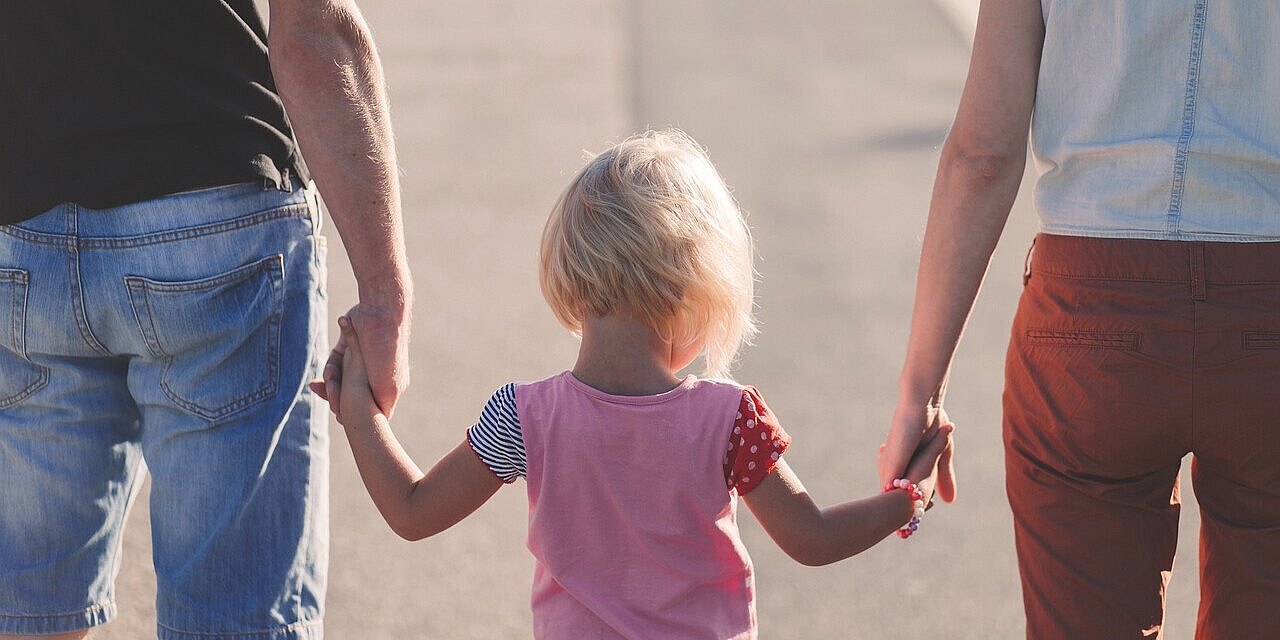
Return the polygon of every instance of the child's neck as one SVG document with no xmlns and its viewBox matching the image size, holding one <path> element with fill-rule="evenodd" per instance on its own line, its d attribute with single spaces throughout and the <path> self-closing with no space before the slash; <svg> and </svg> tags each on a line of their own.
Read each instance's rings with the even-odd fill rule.
<svg viewBox="0 0 1280 640">
<path fill-rule="evenodd" d="M 629 396 L 653 395 L 669 391 L 681 383 L 671 368 L 672 350 L 670 344 L 659 337 L 657 333 L 643 322 L 627 314 L 616 312 L 605 316 L 592 316 L 583 320 L 582 341 L 577 361 L 572 371 L 574 376 L 589 386 L 609 394 Z"/>
</svg>

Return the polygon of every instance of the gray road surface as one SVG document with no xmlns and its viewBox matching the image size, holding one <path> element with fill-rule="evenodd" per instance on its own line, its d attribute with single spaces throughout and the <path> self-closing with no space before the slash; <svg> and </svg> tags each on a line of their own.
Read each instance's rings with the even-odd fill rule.
<svg viewBox="0 0 1280 640">
<path fill-rule="evenodd" d="M 954 111 L 967 65 L 967 41 L 928 0 L 771 2 L 574 0 L 528 3 L 363 1 L 384 56 L 403 165 L 408 239 L 418 286 L 413 388 L 397 415 L 397 432 L 422 466 L 457 443 L 491 391 L 507 381 L 541 378 L 571 366 L 576 343 L 557 326 L 538 295 L 535 265 L 537 237 L 548 207 L 588 151 L 650 126 L 680 125 L 706 146 L 747 211 L 759 243 L 761 337 L 744 356 L 736 377 L 759 387 L 796 440 L 788 458 L 819 501 L 828 503 L 875 492 L 874 453 L 891 416 L 936 153 Z M 1021 260 L 1035 221 L 1025 198 L 1019 201 L 958 357 L 947 407 L 957 421 L 961 502 L 931 512 L 920 535 L 905 543 L 892 539 L 851 560 L 818 570 L 797 565 L 775 548 L 744 509 L 741 526 L 758 570 L 759 614 L 764 638 L 1021 638 L 1022 619 L 999 440 L 999 400 L 1005 338 L 1020 285 Z M 529 638 L 528 592 L 532 563 L 526 550 L 524 485 L 505 489 L 476 515 L 437 538 L 414 544 L 401 541 L 380 521 L 360 483 L 340 428 L 333 424 L 332 563 L 327 630 L 335 640 Z M 98 638 L 146 638 L 154 629 L 145 501 L 132 514 L 118 589 L 122 613 Z M 1191 638 L 1195 597 L 1195 504 L 1185 491 L 1183 553 L 1169 593 L 1168 639 Z M 331 227 L 331 299 L 335 316 L 354 300 L 349 270 Z"/>
</svg>

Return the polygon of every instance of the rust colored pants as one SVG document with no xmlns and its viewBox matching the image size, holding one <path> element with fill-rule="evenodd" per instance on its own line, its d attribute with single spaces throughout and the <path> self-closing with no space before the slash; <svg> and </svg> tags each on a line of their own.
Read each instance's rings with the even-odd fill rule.
<svg viewBox="0 0 1280 640">
<path fill-rule="evenodd" d="M 1036 239 L 1008 350 L 1004 404 L 1007 491 L 1012 509 L 1029 638 L 1087 640 L 1161 637 L 1165 587 L 1173 565 L 1179 513 L 1178 473 L 1183 456 L 1193 453 L 1193 486 L 1201 507 L 1200 558 L 1201 599 L 1196 636 L 1200 640 L 1280 638 L 1280 243 L 1227 243 L 1102 239 L 1041 235 Z"/>
</svg>

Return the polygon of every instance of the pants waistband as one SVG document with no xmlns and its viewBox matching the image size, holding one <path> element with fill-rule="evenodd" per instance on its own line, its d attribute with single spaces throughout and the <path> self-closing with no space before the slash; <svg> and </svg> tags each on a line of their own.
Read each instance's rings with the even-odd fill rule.
<svg viewBox="0 0 1280 640">
<path fill-rule="evenodd" d="M 1211 284 L 1280 283 L 1280 242 L 1246 243 L 1230 242 L 1177 241 L 1113 238 L 1102 238 L 1039 234 L 1035 238 L 1029 261 L 1028 273 L 1030 277 L 1040 274 L 1072 278 L 1181 283 L 1189 283 L 1195 289 Z"/>
</svg>

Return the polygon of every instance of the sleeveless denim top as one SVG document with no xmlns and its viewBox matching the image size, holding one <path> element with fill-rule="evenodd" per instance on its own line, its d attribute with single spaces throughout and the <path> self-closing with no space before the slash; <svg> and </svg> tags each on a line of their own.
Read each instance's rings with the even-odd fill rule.
<svg viewBox="0 0 1280 640">
<path fill-rule="evenodd" d="M 1248 242 L 1280 240 L 1280 3 L 1275 0 L 1042 0 L 1045 36 L 1031 137 L 1032 150 L 1040 176 L 1034 197 L 1043 232 L 1052 234 L 1101 237 Z"/>
</svg>

